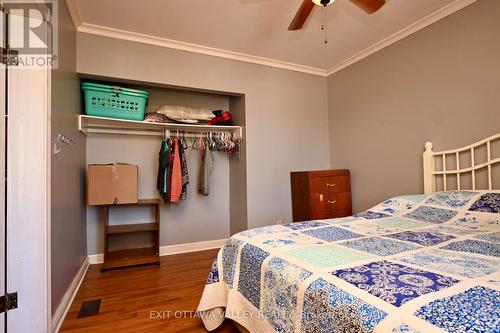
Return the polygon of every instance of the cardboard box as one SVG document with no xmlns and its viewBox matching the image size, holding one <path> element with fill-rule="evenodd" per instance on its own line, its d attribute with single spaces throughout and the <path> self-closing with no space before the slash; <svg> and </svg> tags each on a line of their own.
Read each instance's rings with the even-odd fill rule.
<svg viewBox="0 0 500 333">
<path fill-rule="evenodd" d="M 138 166 L 129 164 L 119 163 L 113 164 L 94 164 L 88 165 L 87 172 L 87 205 L 102 205 L 123 204 L 138 203 Z"/>
</svg>

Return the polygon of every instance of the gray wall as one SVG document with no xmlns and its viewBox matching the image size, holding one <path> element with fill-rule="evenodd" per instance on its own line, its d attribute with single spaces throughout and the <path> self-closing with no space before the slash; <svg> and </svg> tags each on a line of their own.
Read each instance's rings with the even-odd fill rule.
<svg viewBox="0 0 500 333">
<path fill-rule="evenodd" d="M 177 204 L 163 205 L 161 211 L 161 237 L 162 245 L 166 245 L 227 238 L 230 230 L 229 211 L 230 199 L 229 184 L 229 159 L 226 153 L 214 153 L 215 162 L 212 176 L 213 184 L 210 195 L 206 197 L 197 193 L 197 184 L 198 172 L 200 165 L 199 154 L 197 150 L 189 149 L 186 156 L 190 173 L 190 183 L 188 187 L 188 199 Z M 104 163 L 121 162 L 139 165 L 139 198 L 155 198 L 159 197 L 156 185 L 159 152 L 162 138 L 158 137 L 119 135 L 93 135 L 87 137 L 87 163 Z M 130 87 L 150 91 L 150 97 L 148 109 L 153 112 L 158 106 L 165 104 L 228 110 L 229 104 L 229 96 L 161 88 L 145 87 L 126 85 Z M 103 226 L 96 207 L 89 207 L 87 218 L 88 254 L 103 253 Z M 116 208 L 111 210 L 110 223 L 115 224 L 146 222 L 152 222 L 152 209 L 144 208 Z M 129 247 L 143 247 L 148 239 L 147 234 L 133 237 L 110 240 L 110 249 L 117 249 L 124 246 Z"/>
<path fill-rule="evenodd" d="M 335 168 L 349 168 L 351 172 L 354 210 L 359 212 L 393 195 L 423 192 L 422 159 L 424 141 L 433 141 L 436 150 L 453 148 L 465 145 L 500 131 L 500 0 L 479 0 L 478 2 L 379 52 L 329 77 L 327 81 L 330 124 L 331 165 Z"/>
<path fill-rule="evenodd" d="M 325 169 L 329 167 L 329 145 L 326 79 L 321 77 L 214 57 L 88 34 L 78 33 L 78 72 L 87 75 L 96 75 L 162 84 L 244 94 L 245 98 L 247 203 L 249 228 L 273 224 L 278 220 L 291 221 L 291 205 L 289 171 L 296 170 Z M 208 240 L 213 239 L 208 227 L 189 231 L 190 238 L 198 240 Z M 178 243 L 177 239 L 180 232 L 172 231 L 172 242 Z M 173 221 L 169 221 L 171 228 L 184 228 Z M 236 216 L 236 212 L 232 212 L 231 216 Z"/>
<path fill-rule="evenodd" d="M 240 232 L 244 230 L 248 229 L 247 190 L 247 176 L 246 163 L 247 165 L 246 141 L 244 140 L 240 142 L 240 147 L 239 158 L 230 158 L 230 235 Z M 229 107 L 235 124 L 245 124 L 245 96 L 231 96 L 229 99 Z M 243 127 L 243 135 L 245 138 L 246 134 L 245 127 Z"/>
<path fill-rule="evenodd" d="M 51 273 L 52 313 L 56 309 L 79 268 L 87 255 L 86 238 L 86 210 L 84 204 L 83 192 L 85 163 L 85 137 L 81 135 L 77 129 L 77 116 L 80 112 L 80 105 L 79 82 L 76 72 L 76 33 L 70 18 L 64 1 L 59 1 L 59 68 L 52 71 L 51 84 L 51 97 L 52 107 L 51 121 L 52 141 L 57 142 L 56 137 L 60 133 L 70 137 L 78 143 L 73 146 L 68 146 L 58 142 L 62 152 L 56 156 L 52 155 L 51 210 Z"/>
</svg>

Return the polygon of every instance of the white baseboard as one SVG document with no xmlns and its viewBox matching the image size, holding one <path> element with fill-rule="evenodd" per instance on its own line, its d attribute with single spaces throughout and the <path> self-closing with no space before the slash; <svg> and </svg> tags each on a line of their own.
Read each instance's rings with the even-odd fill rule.
<svg viewBox="0 0 500 333">
<path fill-rule="evenodd" d="M 102 264 L 104 261 L 104 257 L 102 253 L 100 254 L 98 254 L 88 255 L 88 260 L 90 265 L 98 264 Z"/>
<path fill-rule="evenodd" d="M 59 330 L 69 309 L 80 286 L 84 278 L 90 263 L 88 258 L 85 259 L 70 285 L 64 295 L 59 305 L 54 313 L 52 317 L 51 325 L 53 333 L 57 333 Z"/>
<path fill-rule="evenodd" d="M 207 250 L 214 249 L 222 247 L 226 240 L 227 239 L 219 239 L 217 240 L 205 241 L 164 246 L 160 247 L 160 256 L 179 254 Z M 88 260 L 89 264 L 100 264 L 104 261 L 103 254 L 94 254 L 88 256 Z"/>
<path fill-rule="evenodd" d="M 160 247 L 160 256 L 170 255 L 177 254 L 192 252 L 207 250 L 218 248 L 222 247 L 226 241 L 226 239 L 221 239 L 217 240 L 205 241 L 200 242 L 188 243 L 172 245 L 164 246 Z"/>
</svg>

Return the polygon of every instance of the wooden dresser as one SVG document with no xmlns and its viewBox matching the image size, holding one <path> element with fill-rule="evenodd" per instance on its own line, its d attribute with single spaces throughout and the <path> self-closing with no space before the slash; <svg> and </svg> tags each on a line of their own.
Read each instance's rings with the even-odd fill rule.
<svg viewBox="0 0 500 333">
<path fill-rule="evenodd" d="M 317 171 L 291 172 L 291 185 L 292 197 L 293 219 L 294 222 L 310 220 L 343 217 L 352 215 L 350 180 L 349 170 L 330 170 L 326 171 Z"/>
</svg>

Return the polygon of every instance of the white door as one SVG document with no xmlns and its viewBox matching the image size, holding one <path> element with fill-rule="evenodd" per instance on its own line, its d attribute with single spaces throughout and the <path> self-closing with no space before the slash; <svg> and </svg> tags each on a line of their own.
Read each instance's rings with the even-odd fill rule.
<svg viewBox="0 0 500 333">
<path fill-rule="evenodd" d="M 6 285 L 6 252 L 5 254 L 6 244 L 6 145 L 7 125 L 6 102 L 6 66 L 2 63 L 0 63 L 0 296 L 5 295 Z M 2 8 L 0 8 L 0 46 L 2 49 L 6 49 L 5 26 L 5 15 Z M 4 332 L 5 330 L 6 313 L 0 313 L 0 332 Z"/>
<path fill-rule="evenodd" d="M 6 226 L 7 234 L 6 293 L 18 293 L 17 308 L 8 311 L 5 326 L 7 333 L 51 332 L 50 281 L 50 127 L 50 66 L 38 66 L 29 62 L 26 58 L 32 55 L 22 50 L 26 39 L 31 34 L 25 34 L 27 19 L 45 3 L 37 0 L 35 6 L 29 1 L 24 2 L 0 0 L 7 12 L 8 40 L 10 49 L 19 51 L 19 65 L 11 64 L 7 66 L 6 80 L 8 123 L 6 164 L 7 172 L 7 187 Z M 31 7 L 19 10 L 18 4 Z"/>
</svg>

